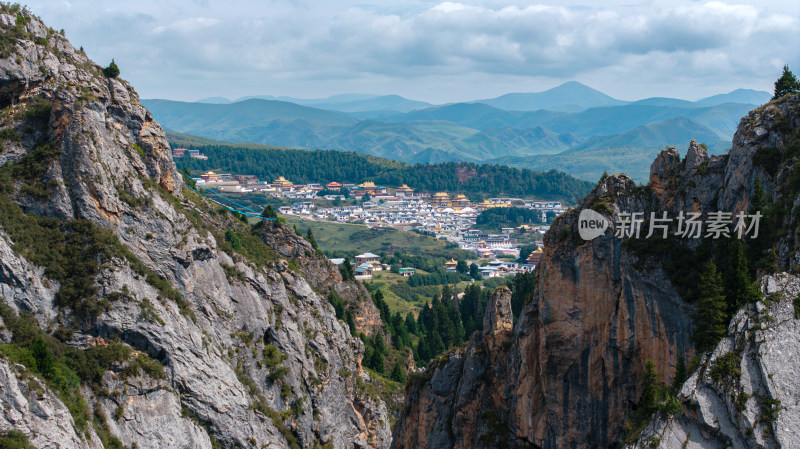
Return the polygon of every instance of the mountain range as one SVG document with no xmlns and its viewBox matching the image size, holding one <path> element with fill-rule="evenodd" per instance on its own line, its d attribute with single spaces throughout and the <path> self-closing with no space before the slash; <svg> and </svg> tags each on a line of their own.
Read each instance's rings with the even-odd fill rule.
<svg viewBox="0 0 800 449">
<path fill-rule="evenodd" d="M 693 101 L 658 97 L 632 101 L 619 100 L 578 82 L 572 81 L 543 92 L 506 94 L 496 98 L 440 105 L 434 105 L 393 95 L 346 94 L 320 99 L 262 96 L 245 97 L 234 101 L 219 97 L 187 102 L 158 99 L 142 100 L 144 104 L 166 129 L 234 143 L 258 143 L 285 147 L 310 149 L 321 148 L 349 151 L 412 163 L 430 163 L 454 161 L 517 165 L 539 170 L 558 169 L 586 179 L 595 179 L 604 171 L 624 171 L 638 181 L 646 179 L 648 163 L 659 150 L 670 146 L 685 147 L 691 139 L 705 143 L 714 154 L 724 152 L 729 146 L 740 117 L 771 98 L 768 92 L 742 89 Z"/>
</svg>

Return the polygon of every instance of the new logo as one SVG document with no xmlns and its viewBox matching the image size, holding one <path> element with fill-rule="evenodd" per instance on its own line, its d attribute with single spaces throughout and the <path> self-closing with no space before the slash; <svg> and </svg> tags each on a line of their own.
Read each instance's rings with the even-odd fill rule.
<svg viewBox="0 0 800 449">
<path fill-rule="evenodd" d="M 583 209 L 580 213 L 578 221 L 578 228 L 580 237 L 587 241 L 592 240 L 604 234 L 604 233 L 608 227 L 608 221 L 602 214 L 590 209 Z"/>
</svg>

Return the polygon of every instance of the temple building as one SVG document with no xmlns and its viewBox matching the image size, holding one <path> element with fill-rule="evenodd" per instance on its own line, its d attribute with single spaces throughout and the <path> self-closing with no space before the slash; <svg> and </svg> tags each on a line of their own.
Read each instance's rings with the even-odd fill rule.
<svg viewBox="0 0 800 449">
<path fill-rule="evenodd" d="M 201 177 L 205 183 L 215 183 L 220 181 L 220 175 L 212 171 L 209 171 L 201 175 Z"/>
<path fill-rule="evenodd" d="M 368 181 L 358 185 L 358 187 L 364 190 L 366 194 L 373 196 L 378 188 L 372 181 Z"/>
<path fill-rule="evenodd" d="M 532 251 L 529 255 L 526 260 L 526 263 L 536 266 L 538 266 L 541 261 L 541 260 L 543 253 L 543 252 L 540 246 L 534 251 Z"/>
<path fill-rule="evenodd" d="M 282 176 L 278 176 L 280 177 L 271 184 L 275 187 L 282 189 L 289 189 L 293 187 L 293 183 Z"/>
<path fill-rule="evenodd" d="M 453 200 L 451 203 L 452 207 L 466 207 L 470 205 L 470 202 L 468 198 L 463 194 L 458 194 Z"/>
<path fill-rule="evenodd" d="M 445 207 L 449 206 L 450 200 L 449 195 L 445 192 L 436 192 L 431 199 L 431 203 L 436 206 L 441 207 Z"/>
<path fill-rule="evenodd" d="M 408 186 L 404 183 L 403 185 L 396 189 L 396 191 L 395 195 L 398 196 L 412 196 L 413 194 L 413 189 Z"/>
</svg>

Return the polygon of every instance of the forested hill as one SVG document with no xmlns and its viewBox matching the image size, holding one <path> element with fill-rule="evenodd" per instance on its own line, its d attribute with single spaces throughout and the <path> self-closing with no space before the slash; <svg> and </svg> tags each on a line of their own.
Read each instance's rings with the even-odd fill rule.
<svg viewBox="0 0 800 449">
<path fill-rule="evenodd" d="M 238 174 L 252 174 L 263 180 L 271 181 L 281 175 L 296 183 L 327 183 L 333 181 L 358 183 L 370 180 L 380 185 L 395 187 L 405 183 L 418 191 L 432 192 L 441 191 L 465 193 L 472 196 L 490 196 L 537 197 L 545 199 L 575 200 L 583 197 L 594 184 L 573 177 L 558 171 L 537 172 L 504 166 L 456 162 L 411 165 L 356 153 L 327 150 L 295 150 L 243 145 L 185 145 L 187 141 L 179 141 L 187 147 L 197 149 L 209 157 L 207 161 L 186 157 L 174 159 L 177 165 L 192 170 L 216 170 Z"/>
</svg>

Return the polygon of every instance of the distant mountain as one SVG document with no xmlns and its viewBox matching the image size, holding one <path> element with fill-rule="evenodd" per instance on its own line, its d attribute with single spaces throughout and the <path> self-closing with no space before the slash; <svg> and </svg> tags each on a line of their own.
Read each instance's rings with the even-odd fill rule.
<svg viewBox="0 0 800 449">
<path fill-rule="evenodd" d="M 443 106 L 438 106 L 402 114 L 386 117 L 385 121 L 398 122 L 439 120 L 448 121 L 471 128 L 478 129 L 511 126 L 523 117 L 523 113 L 507 111 L 481 103 L 457 103 Z"/>
<path fill-rule="evenodd" d="M 359 121 L 344 114 L 308 107 L 282 101 L 253 99 L 227 104 L 214 104 L 190 103 L 165 100 L 143 100 L 142 102 L 166 129 L 198 135 L 224 141 L 261 143 L 282 146 L 294 146 L 313 147 L 322 143 L 334 130 L 348 128 Z"/>
<path fill-rule="evenodd" d="M 579 143 L 583 140 L 572 134 L 559 134 L 541 127 L 518 129 L 507 126 L 500 128 L 489 128 L 460 141 L 463 146 L 476 148 L 473 152 L 478 151 L 486 158 L 490 158 L 492 154 L 498 157 L 513 155 L 528 155 L 554 153 L 566 150 Z"/>
<path fill-rule="evenodd" d="M 216 104 L 227 104 L 232 103 L 232 100 L 230 100 L 224 97 L 207 97 L 209 98 L 204 98 L 196 101 L 197 103 Z"/>
<path fill-rule="evenodd" d="M 506 110 L 515 111 L 533 111 L 543 109 L 550 109 L 574 112 L 591 107 L 623 105 L 627 102 L 613 98 L 597 90 L 575 81 L 570 81 L 545 91 L 536 93 L 512 93 L 503 95 L 494 99 L 478 100 L 478 102 Z"/>
<path fill-rule="evenodd" d="M 705 103 L 657 97 L 631 102 L 621 102 L 578 83 L 567 83 L 544 93 L 504 96 L 504 107 L 511 107 L 510 99 L 526 98 L 553 107 L 548 109 L 514 111 L 478 102 L 433 106 L 394 95 L 345 94 L 322 99 L 292 100 L 315 105 L 302 105 L 282 99 L 247 99 L 227 104 L 210 104 L 222 98 L 205 99 L 205 103 L 189 103 L 164 100 L 142 100 L 154 116 L 167 129 L 230 142 L 247 142 L 286 147 L 311 149 L 325 148 L 376 156 L 409 163 L 421 163 L 458 161 L 504 163 L 541 169 L 558 168 L 593 181 L 605 168 L 611 171 L 624 171 L 639 179 L 646 175 L 654 151 L 669 145 L 683 146 L 693 138 L 717 150 L 727 148 L 741 116 L 753 108 L 752 104 L 726 102 L 715 104 L 712 96 Z M 735 91 L 716 100 L 743 98 L 753 92 Z M 599 101 L 619 104 L 591 107 L 585 105 Z M 570 106 L 577 98 L 569 95 L 582 96 L 584 103 Z M 395 109 L 425 107 L 403 112 Z M 564 94 L 560 104 L 553 97 Z"/>
<path fill-rule="evenodd" d="M 701 103 L 715 105 L 726 103 L 739 103 L 756 105 L 760 105 L 767 102 L 771 99 L 772 95 L 768 92 L 749 89 L 737 89 L 726 94 L 719 94 L 698 100 L 698 103 Z"/>
<path fill-rule="evenodd" d="M 333 95 L 322 99 L 300 99 L 288 97 L 278 97 L 287 101 L 293 101 L 299 104 L 311 106 L 311 105 L 324 104 L 342 104 L 373 99 L 380 96 L 375 94 L 351 93 L 344 94 Z"/>
<path fill-rule="evenodd" d="M 368 120 L 364 120 L 354 125 L 328 141 L 325 146 L 334 149 L 344 149 L 358 153 L 384 157 L 390 154 L 392 159 L 403 161 L 410 161 L 415 160 L 415 155 L 430 148 L 435 148 L 450 155 L 449 160 L 478 160 L 472 157 L 450 139 L 433 136 L 417 129 L 411 123 L 385 123 Z"/>
<path fill-rule="evenodd" d="M 711 145 L 715 144 L 724 139 L 716 131 L 694 120 L 683 117 L 676 117 L 657 122 L 639 126 L 622 133 L 609 136 L 598 136 L 569 149 L 564 153 L 571 153 L 582 150 L 608 148 L 652 148 L 658 150 L 662 149 L 666 146 L 679 146 L 687 144 L 691 139 Z M 633 173 L 628 173 L 633 177 Z"/>
<path fill-rule="evenodd" d="M 396 95 L 352 94 L 340 94 L 321 99 L 305 99 L 283 96 L 277 97 L 268 95 L 250 96 L 239 98 L 235 102 L 255 100 L 283 101 L 305 106 L 310 106 L 315 108 L 349 113 L 362 112 L 406 112 L 432 106 L 430 103 L 412 100 Z M 197 101 L 208 103 L 223 103 L 224 98 L 218 97 Z"/>
<path fill-rule="evenodd" d="M 516 123 L 517 127 L 541 126 L 558 133 L 573 133 L 578 136 L 589 137 L 622 133 L 635 127 L 657 122 L 676 117 L 690 118 L 704 125 L 717 130 L 728 139 L 732 136 L 740 117 L 752 109 L 752 105 L 726 104 L 716 106 L 708 105 L 684 104 L 683 100 L 665 101 L 669 99 L 650 99 L 615 107 L 592 108 L 578 113 L 568 114 L 544 111 L 538 113 L 528 113 Z"/>
<path fill-rule="evenodd" d="M 629 105 L 638 106 L 653 106 L 666 107 L 692 109 L 695 108 L 706 107 L 707 105 L 697 103 L 686 100 L 664 97 L 652 97 L 630 102 Z"/>
<path fill-rule="evenodd" d="M 544 154 L 528 157 L 518 157 L 502 158 L 485 162 L 507 165 L 541 171 L 553 169 L 560 170 L 582 179 L 595 181 L 606 170 L 610 173 L 626 173 L 639 182 L 647 182 L 650 166 L 656 154 L 666 146 L 674 146 L 683 152 L 692 138 L 707 145 L 712 153 L 720 153 L 730 146 L 730 140 L 724 140 L 713 130 L 691 119 L 683 117 L 677 117 L 658 122 L 640 126 L 617 135 L 595 137 L 558 154 Z"/>
<path fill-rule="evenodd" d="M 405 98 L 397 95 L 386 95 L 371 98 L 342 102 L 322 102 L 313 104 L 314 107 L 324 109 L 345 112 L 389 111 L 402 112 L 407 112 L 432 106 L 430 103 L 411 100 Z"/>
</svg>

